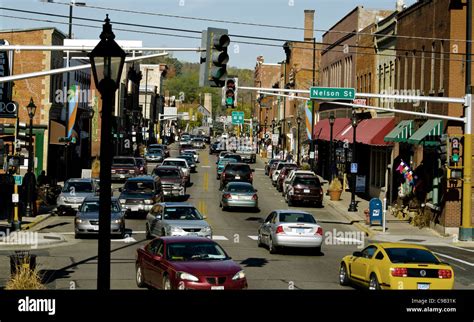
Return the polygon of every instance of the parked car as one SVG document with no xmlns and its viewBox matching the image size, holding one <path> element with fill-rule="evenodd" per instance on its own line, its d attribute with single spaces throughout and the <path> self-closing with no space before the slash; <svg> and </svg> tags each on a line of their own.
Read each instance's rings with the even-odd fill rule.
<svg viewBox="0 0 474 322">
<path fill-rule="evenodd" d="M 222 247 L 213 240 L 203 237 L 160 237 L 137 249 L 136 264 L 136 282 L 138 287 L 150 287 L 168 290 L 184 289 L 207 290 L 218 290 L 247 289 L 247 283 L 245 274 L 241 267 L 230 258 Z"/>
<path fill-rule="evenodd" d="M 195 173 L 196 171 L 197 173 L 197 166 L 194 159 L 194 156 L 189 154 L 182 154 L 178 156 L 175 158 L 183 159 L 187 161 L 188 165 L 190 168 L 191 172 Z"/>
<path fill-rule="evenodd" d="M 163 149 L 157 148 L 150 148 L 149 150 L 148 148 L 145 154 L 145 159 L 149 162 L 162 162 L 165 157 L 165 153 Z"/>
<path fill-rule="evenodd" d="M 298 175 L 293 177 L 289 184 L 285 198 L 285 200 L 289 207 L 297 203 L 309 203 L 314 205 L 320 207 L 322 206 L 323 198 L 323 190 L 321 184 L 319 180 L 316 176 L 306 175 Z"/>
<path fill-rule="evenodd" d="M 289 184 L 296 175 L 303 175 L 316 176 L 316 174 L 312 171 L 295 169 L 293 170 L 291 170 L 283 182 L 282 196 L 284 197 L 286 195 L 288 188 Z"/>
<path fill-rule="evenodd" d="M 395 290 L 399 289 L 406 290 L 449 290 L 453 289 L 454 283 L 454 271 L 449 264 L 441 261 L 435 254 L 425 247 L 420 245 L 401 243 L 378 243 L 371 244 L 361 251 L 356 251 L 351 255 L 345 256 L 342 260 L 339 271 L 339 281 L 341 285 L 347 285 L 350 283 L 355 283 L 367 287 L 371 290 L 388 289 Z"/>
<path fill-rule="evenodd" d="M 185 159 L 173 158 L 167 158 L 162 162 L 161 166 L 176 166 L 182 169 L 183 172 L 186 180 L 186 185 L 190 185 L 191 180 L 190 177 L 190 173 L 191 171 L 190 167 Z"/>
<path fill-rule="evenodd" d="M 138 176 L 140 177 L 131 178 L 126 181 L 123 187 L 119 189 L 120 193 L 119 200 L 121 205 L 124 210 L 126 215 L 129 215 L 133 213 L 143 214 L 149 211 L 155 203 L 163 201 L 163 191 L 160 178 L 156 176 Z"/>
<path fill-rule="evenodd" d="M 221 198 L 220 205 L 224 211 L 230 208 L 238 207 L 241 208 L 251 208 L 258 211 L 258 197 L 257 192 L 258 190 L 253 188 L 252 184 L 244 182 L 229 182 L 223 189 L 221 194 Z"/>
<path fill-rule="evenodd" d="M 323 240 L 323 231 L 311 214 L 306 212 L 293 210 L 275 210 L 270 213 L 258 229 L 258 246 L 261 247 L 265 245 L 268 247 L 270 253 L 277 253 L 280 247 L 290 247 L 313 248 L 317 254 L 320 254 Z"/>
<path fill-rule="evenodd" d="M 273 173 L 275 170 L 278 164 L 281 160 L 278 160 L 278 161 L 271 164 L 269 168 L 269 172 L 268 174 L 270 178 L 271 179 L 272 179 Z"/>
<path fill-rule="evenodd" d="M 277 159 L 270 159 L 269 161 L 265 163 L 265 170 L 264 174 L 268 176 L 270 173 L 270 169 L 273 164 L 282 160 Z"/>
<path fill-rule="evenodd" d="M 298 166 L 295 164 L 288 164 L 282 168 L 279 175 L 277 179 L 276 185 L 277 191 L 282 192 L 283 190 L 283 184 L 285 179 L 293 169 L 294 170 L 298 169 Z"/>
<path fill-rule="evenodd" d="M 271 179 L 272 181 L 272 185 L 275 186 L 279 175 L 282 168 L 288 165 L 295 165 L 296 167 L 296 164 L 291 162 L 279 161 L 281 162 L 278 162 L 272 173 Z"/>
<path fill-rule="evenodd" d="M 147 163 L 145 159 L 140 157 L 135 157 L 139 170 L 139 174 L 142 175 L 147 175 Z"/>
<path fill-rule="evenodd" d="M 165 202 L 154 205 L 147 216 L 146 229 L 146 235 L 148 239 L 152 238 L 154 236 L 200 236 L 210 238 L 212 238 L 212 230 L 210 226 L 205 220 L 206 218 L 200 214 L 198 210 L 192 205 L 188 203 Z"/>
<path fill-rule="evenodd" d="M 90 196 L 85 198 L 77 212 L 74 222 L 75 234 L 75 238 L 79 238 L 84 235 L 97 235 L 99 231 L 99 196 Z M 112 197 L 111 204 L 111 234 L 117 235 L 121 238 L 123 238 L 125 234 L 125 217 L 117 198 Z"/>
<path fill-rule="evenodd" d="M 199 149 L 204 149 L 205 147 L 205 142 L 203 138 L 199 137 L 195 137 L 192 141 L 193 147 Z"/>
<path fill-rule="evenodd" d="M 245 163 L 228 163 L 225 167 L 221 175 L 220 182 L 220 189 L 222 190 L 229 182 L 234 181 L 247 182 L 252 184 L 253 180 L 253 175 L 254 169 L 251 169 L 249 165 Z"/>
<path fill-rule="evenodd" d="M 153 171 L 153 175 L 158 176 L 160 179 L 163 191 L 164 198 L 175 197 L 184 197 L 186 194 L 186 179 L 180 167 L 174 166 L 157 166 Z"/>
<path fill-rule="evenodd" d="M 76 212 L 86 198 L 96 195 L 99 188 L 98 182 L 92 179 L 88 178 L 69 178 L 65 183 L 63 188 L 58 196 L 56 201 L 58 214 L 70 214 Z"/>
<path fill-rule="evenodd" d="M 112 181 L 124 181 L 129 178 L 137 176 L 139 174 L 140 170 L 136 160 L 134 157 L 118 156 L 113 157 L 111 172 L 111 177 Z"/>
</svg>

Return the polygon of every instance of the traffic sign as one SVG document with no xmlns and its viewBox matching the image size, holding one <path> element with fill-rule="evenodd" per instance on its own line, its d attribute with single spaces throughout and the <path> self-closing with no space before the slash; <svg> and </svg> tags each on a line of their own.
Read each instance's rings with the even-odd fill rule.
<svg viewBox="0 0 474 322">
<path fill-rule="evenodd" d="M 345 100 L 355 100 L 355 88 L 341 88 L 333 87 L 335 88 L 327 87 L 310 87 L 310 99 L 322 99 Z"/>
<path fill-rule="evenodd" d="M 244 124 L 244 112 L 234 111 L 232 113 L 232 124 L 235 125 L 240 124 Z"/>
<path fill-rule="evenodd" d="M 24 178 L 20 175 L 14 175 L 15 185 L 19 185 L 21 186 L 22 184 L 22 180 Z"/>
<path fill-rule="evenodd" d="M 351 173 L 355 173 L 354 174 L 358 172 L 357 169 L 358 171 L 358 164 L 356 163 L 351 163 Z"/>
</svg>

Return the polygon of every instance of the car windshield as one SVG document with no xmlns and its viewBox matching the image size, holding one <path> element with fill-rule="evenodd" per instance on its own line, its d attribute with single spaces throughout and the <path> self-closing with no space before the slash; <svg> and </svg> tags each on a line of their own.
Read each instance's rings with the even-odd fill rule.
<svg viewBox="0 0 474 322">
<path fill-rule="evenodd" d="M 314 218 L 311 214 L 303 213 L 280 213 L 279 217 L 279 221 L 283 223 L 311 223 L 315 224 L 316 222 Z"/>
<path fill-rule="evenodd" d="M 167 220 L 203 220 L 203 218 L 199 212 L 198 211 L 198 210 L 192 207 L 166 207 L 164 211 L 164 219 Z"/>
<path fill-rule="evenodd" d="M 278 164 L 276 169 L 279 170 L 280 170 L 284 167 L 288 165 L 287 163 L 280 163 Z"/>
<path fill-rule="evenodd" d="M 81 207 L 80 212 L 89 212 L 87 213 L 95 212 L 99 212 L 99 202 L 97 201 L 92 201 L 88 202 L 84 202 Z M 120 210 L 119 206 L 117 202 L 112 201 L 111 206 L 111 211 L 114 212 L 120 212 Z"/>
<path fill-rule="evenodd" d="M 137 165 L 142 166 L 145 164 L 145 160 L 143 159 L 137 159 Z"/>
<path fill-rule="evenodd" d="M 194 159 L 193 156 L 189 155 L 181 155 L 176 158 L 184 159 L 188 161 L 188 163 L 194 163 Z"/>
<path fill-rule="evenodd" d="M 123 190 L 127 192 L 140 193 L 149 193 L 153 192 L 154 188 L 154 184 L 153 181 L 127 181 L 124 186 Z"/>
<path fill-rule="evenodd" d="M 177 243 L 171 243 L 167 245 L 167 259 L 172 261 L 176 261 L 211 260 L 227 260 L 228 257 L 224 250 L 217 244 L 213 242 L 181 242 Z"/>
<path fill-rule="evenodd" d="M 116 165 L 129 165 L 134 166 L 135 164 L 135 159 L 133 158 L 114 158 L 113 160 L 113 164 Z"/>
<path fill-rule="evenodd" d="M 311 186 L 320 187 L 320 183 L 318 179 L 314 177 L 295 177 L 294 182 L 295 185 L 300 185 Z"/>
<path fill-rule="evenodd" d="M 180 177 L 180 175 L 179 170 L 175 169 L 162 169 L 156 168 L 158 169 L 154 169 L 153 173 L 161 178 Z"/>
<path fill-rule="evenodd" d="M 92 193 L 93 191 L 93 187 L 91 182 L 67 182 L 64 187 L 62 191 L 65 192 L 75 192 L 88 193 Z"/>
<path fill-rule="evenodd" d="M 249 166 L 243 165 L 236 165 L 230 164 L 225 168 L 225 172 L 229 174 L 233 174 L 237 173 L 237 172 L 241 174 L 246 175 L 250 174 L 251 171 Z"/>
<path fill-rule="evenodd" d="M 163 162 L 163 165 L 172 166 L 185 167 L 185 161 L 180 161 L 176 160 L 170 161 L 172 160 L 168 160 Z"/>
<path fill-rule="evenodd" d="M 226 191 L 231 192 L 250 193 L 256 192 L 255 191 L 252 185 L 234 184 L 229 184 L 227 187 Z"/>
<path fill-rule="evenodd" d="M 430 251 L 421 249 L 411 248 L 384 248 L 389 258 L 392 263 L 420 263 L 439 264 L 439 261 Z"/>
<path fill-rule="evenodd" d="M 153 149 L 149 149 L 148 152 L 148 153 L 153 154 L 163 154 L 163 151 L 161 149 L 155 148 L 151 148 Z"/>
</svg>

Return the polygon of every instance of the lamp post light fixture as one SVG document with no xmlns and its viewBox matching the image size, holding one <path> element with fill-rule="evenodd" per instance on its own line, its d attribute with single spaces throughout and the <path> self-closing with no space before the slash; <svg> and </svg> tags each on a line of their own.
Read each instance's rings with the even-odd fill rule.
<svg viewBox="0 0 474 322">
<path fill-rule="evenodd" d="M 30 98 L 30 103 L 26 106 L 29 118 L 30 118 L 29 131 L 28 157 L 28 168 L 27 170 L 29 174 L 34 176 L 33 171 L 34 173 L 34 168 L 33 145 L 33 119 L 35 115 L 36 110 L 36 106 L 34 103 L 32 98 Z M 30 196 L 28 193 L 28 198 L 26 201 L 25 216 L 29 217 L 33 215 L 33 209 L 34 205 L 33 204 L 34 200 L 30 200 Z"/>
<path fill-rule="evenodd" d="M 300 127 L 302 120 L 302 119 L 299 115 L 296 120 L 297 124 L 297 150 L 296 148 L 297 156 L 297 164 L 299 167 L 300 163 L 300 153 L 301 155 L 300 148 Z"/>
<path fill-rule="evenodd" d="M 352 112 L 352 121 L 351 119 L 353 130 L 353 138 L 352 157 L 352 161 L 353 163 L 357 163 L 356 154 L 356 135 L 357 121 L 357 117 L 354 109 Z M 351 201 L 348 210 L 350 212 L 357 212 L 357 204 L 355 200 L 356 180 L 357 173 L 353 173 L 351 174 L 352 178 Z"/>
<path fill-rule="evenodd" d="M 334 177 L 334 158 L 333 160 L 334 153 L 333 132 L 333 128 L 335 121 L 335 117 L 333 112 L 331 112 L 329 117 L 330 131 L 330 175 L 331 181 Z"/>
<path fill-rule="evenodd" d="M 110 240 L 111 206 L 111 178 L 112 148 L 114 146 L 108 143 L 111 142 L 111 123 L 115 92 L 118 89 L 126 54 L 116 42 L 108 16 L 107 14 L 100 38 L 101 40 L 88 56 L 90 58 L 92 71 L 95 83 L 101 95 L 102 101 L 101 135 L 100 154 L 100 186 L 99 209 L 98 263 L 98 267 L 97 284 L 98 290 L 105 291 L 110 290 Z"/>
<path fill-rule="evenodd" d="M 271 123 L 272 131 L 272 136 L 271 140 L 272 144 L 272 158 L 276 157 L 275 156 L 275 149 L 273 141 L 273 135 L 275 134 L 275 130 L 277 123 L 275 119 L 273 119 Z"/>
</svg>

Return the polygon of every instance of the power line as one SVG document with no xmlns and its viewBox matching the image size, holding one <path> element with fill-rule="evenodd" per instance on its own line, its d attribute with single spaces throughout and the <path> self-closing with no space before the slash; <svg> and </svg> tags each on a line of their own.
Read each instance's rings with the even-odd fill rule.
<svg viewBox="0 0 474 322">
<path fill-rule="evenodd" d="M 274 25 L 268 24 L 261 24 L 246 22 L 235 21 L 193 17 L 149 12 L 126 9 L 112 8 L 98 6 L 84 5 L 83 7 L 102 10 L 113 11 L 128 13 L 139 14 L 172 18 L 184 19 L 200 21 L 212 22 L 230 24 L 244 25 L 260 27 L 290 30 L 299 30 L 306 31 L 307 29 L 299 27 Z M 467 42 L 467 39 L 458 39 L 414 36 L 395 35 L 392 37 L 400 38 L 429 40 L 448 41 Z M 352 34 L 354 31 L 340 31 L 320 29 L 312 29 L 312 31 L 327 33 Z M 385 34 L 356 32 L 360 35 L 381 36 L 386 36 Z M 58 2 L 51 2 L 54 4 L 65 5 L 70 6 L 70 3 Z"/>
</svg>

